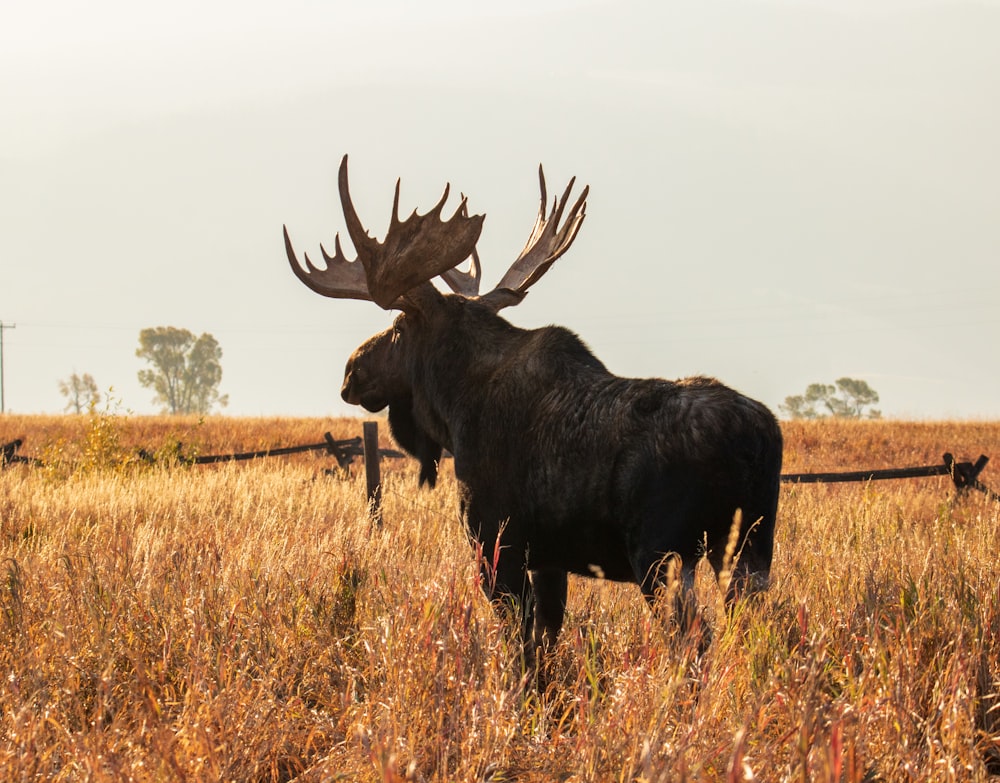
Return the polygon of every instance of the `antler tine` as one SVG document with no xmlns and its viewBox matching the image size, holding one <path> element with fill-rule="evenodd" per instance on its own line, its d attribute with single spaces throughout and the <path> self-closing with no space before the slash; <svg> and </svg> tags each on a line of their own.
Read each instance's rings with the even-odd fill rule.
<svg viewBox="0 0 1000 783">
<path fill-rule="evenodd" d="M 326 262 L 326 269 L 320 269 L 313 264 L 307 254 L 303 254 L 306 270 L 299 263 L 293 248 L 286 226 L 283 226 L 286 254 L 293 271 L 300 280 L 312 290 L 322 295 L 335 298 L 349 298 L 372 301 L 367 285 L 364 268 L 360 263 L 350 261 L 344 256 L 340 244 L 339 235 L 335 236 L 335 254 L 331 257 L 321 244 L 321 251 Z"/>
<path fill-rule="evenodd" d="M 540 164 L 539 177 L 541 199 L 538 216 L 524 249 L 497 285 L 497 289 L 505 288 L 522 293 L 526 292 L 573 243 L 586 215 L 586 199 L 589 193 L 589 186 L 585 187 L 560 226 L 564 210 L 575 182 L 575 177 L 570 180 L 561 198 L 555 198 L 550 212 L 546 218 L 547 193 L 543 170 Z"/>
<path fill-rule="evenodd" d="M 472 262 L 468 272 L 464 272 L 455 267 L 441 274 L 441 277 L 454 293 L 467 297 L 478 296 L 481 279 L 481 264 L 477 249 L 473 247 L 471 255 Z M 462 197 L 461 213 L 463 217 L 468 217 L 466 197 L 463 192 Z"/>
</svg>

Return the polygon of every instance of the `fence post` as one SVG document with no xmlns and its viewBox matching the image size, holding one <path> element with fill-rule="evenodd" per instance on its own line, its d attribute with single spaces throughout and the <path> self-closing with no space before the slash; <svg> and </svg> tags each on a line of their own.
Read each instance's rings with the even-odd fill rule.
<svg viewBox="0 0 1000 783">
<path fill-rule="evenodd" d="M 381 505 L 382 495 L 380 475 L 380 462 L 378 442 L 378 423 L 373 421 L 365 421 L 363 425 L 363 439 L 365 468 L 367 484 L 367 495 L 371 510 L 373 520 L 377 526 L 382 524 L 382 510 Z"/>
</svg>

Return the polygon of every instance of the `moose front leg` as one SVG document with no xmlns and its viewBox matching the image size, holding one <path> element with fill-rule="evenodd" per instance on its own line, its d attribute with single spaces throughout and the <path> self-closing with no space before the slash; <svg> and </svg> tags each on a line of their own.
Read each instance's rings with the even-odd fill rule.
<svg viewBox="0 0 1000 783">
<path fill-rule="evenodd" d="M 494 549 L 483 542 L 483 560 L 481 564 L 481 583 L 485 594 L 504 621 L 519 630 L 520 637 L 526 644 L 531 638 L 531 630 L 534 620 L 534 604 L 532 597 L 531 585 L 522 558 L 517 558 L 514 553 L 505 547 L 502 555 L 497 559 L 491 560 L 486 553 Z"/>
<path fill-rule="evenodd" d="M 561 596 L 558 580 L 546 572 L 541 579 L 542 610 L 540 615 L 536 610 L 538 590 L 533 588 L 534 574 L 530 580 L 526 566 L 527 552 L 524 543 L 508 535 L 504 529 L 492 530 L 480 529 L 478 537 L 480 553 L 481 585 L 487 597 L 502 620 L 512 629 L 516 629 L 522 646 L 524 670 L 533 673 L 536 669 L 536 647 L 544 643 L 543 639 L 548 636 L 554 639 L 561 625 L 565 599 L 565 573 Z M 479 519 L 475 502 L 466 505 L 467 519 Z"/>
<path fill-rule="evenodd" d="M 693 643 L 700 657 L 711 643 L 712 631 L 698 603 L 694 587 L 697 558 L 689 557 L 686 561 L 674 552 L 665 556 L 650 555 L 633 566 L 636 578 L 651 609 L 678 632 L 677 639 L 684 644 Z"/>
<path fill-rule="evenodd" d="M 534 620 L 533 625 L 533 643 L 536 649 L 540 649 L 543 655 L 554 647 L 563 622 L 567 599 L 568 577 L 565 571 L 557 569 L 541 569 L 530 572 L 533 597 Z"/>
<path fill-rule="evenodd" d="M 509 573 L 503 573 L 499 567 L 495 573 L 496 580 L 492 596 L 494 606 L 509 625 L 518 629 L 522 650 L 523 672 L 530 678 L 535 678 L 539 690 L 545 691 L 544 658 L 554 647 L 563 622 L 567 598 L 568 578 L 566 572 L 558 569 L 546 569 L 530 571 L 530 577 L 525 570 L 512 568 Z"/>
</svg>

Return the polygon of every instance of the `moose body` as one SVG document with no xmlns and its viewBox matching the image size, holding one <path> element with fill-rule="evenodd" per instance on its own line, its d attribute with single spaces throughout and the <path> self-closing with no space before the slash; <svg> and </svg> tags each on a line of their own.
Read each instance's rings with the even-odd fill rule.
<svg viewBox="0 0 1000 783">
<path fill-rule="evenodd" d="M 422 460 L 421 476 L 432 481 L 437 467 L 427 456 L 451 450 L 470 534 L 490 553 L 500 546 L 495 572 L 484 579 L 501 598 L 525 600 L 524 622 L 533 622 L 533 643 L 554 640 L 562 623 L 568 573 L 638 583 L 651 601 L 664 578 L 660 563 L 668 554 L 679 557 L 684 587 L 691 587 L 695 565 L 704 554 L 718 574 L 723 570 L 736 510 L 746 520 L 731 583 L 733 592 L 763 589 L 769 579 L 782 450 L 781 432 L 767 408 L 710 378 L 676 380 L 622 378 L 611 374 L 573 333 L 558 327 L 522 331 L 472 300 L 426 293 L 441 300 L 434 308 L 440 334 L 431 321 L 412 326 L 413 314 L 400 315 L 393 328 L 372 339 L 347 363 L 343 399 L 377 412 L 388 405 L 390 425 L 399 445 Z M 462 336 L 443 351 L 438 347 L 448 334 Z"/>
<path fill-rule="evenodd" d="M 286 232 L 286 250 L 294 272 L 312 288 L 329 296 L 367 298 L 402 311 L 391 328 L 369 339 L 349 358 L 341 396 L 374 412 L 388 407 L 390 426 L 398 443 L 421 461 L 420 481 L 435 484 L 442 448 L 452 452 L 468 531 L 484 547 L 484 586 L 509 607 L 521 605 L 527 653 L 554 642 L 563 621 L 569 573 L 638 583 L 650 602 L 669 579 L 667 561 L 679 561 L 682 586 L 677 603 L 683 621 L 690 621 L 694 566 L 705 555 L 717 574 L 733 565 L 727 600 L 768 586 L 782 455 L 782 434 L 768 408 L 707 377 L 676 381 L 622 378 L 611 373 L 572 332 L 561 327 L 521 330 L 497 314 L 499 309 L 516 303 L 572 241 L 583 217 L 584 191 L 561 229 L 558 224 L 570 187 L 547 219 L 544 179 L 539 217 L 527 247 L 497 288 L 483 296 L 478 295 L 477 219 L 466 216 L 464 202 L 450 222 L 437 221 L 444 198 L 433 212 L 400 224 L 395 216 L 384 244 L 373 241 L 360 227 L 347 191 L 346 156 L 341 168 L 341 201 L 365 274 L 345 283 L 345 274 L 358 275 L 362 265 L 343 258 L 339 243 L 325 270 L 299 267 Z M 452 224 L 472 237 L 451 247 L 413 245 L 421 227 L 447 234 Z M 404 266 L 412 273 L 407 281 L 389 285 L 388 263 Z M 428 280 L 439 274 L 457 293 L 443 295 Z M 475 264 L 468 274 L 454 268 L 471 253 Z M 395 245 L 403 245 L 407 258 L 384 260 Z"/>
</svg>

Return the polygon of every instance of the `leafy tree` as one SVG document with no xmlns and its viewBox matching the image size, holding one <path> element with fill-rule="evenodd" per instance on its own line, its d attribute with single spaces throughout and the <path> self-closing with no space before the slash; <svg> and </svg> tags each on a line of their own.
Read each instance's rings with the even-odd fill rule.
<svg viewBox="0 0 1000 783">
<path fill-rule="evenodd" d="M 75 371 L 69 379 L 59 381 L 59 392 L 68 399 L 64 411 L 79 414 L 98 405 L 100 400 L 100 396 L 97 385 L 93 377 L 88 372 L 79 376 Z"/>
<path fill-rule="evenodd" d="M 172 414 L 209 413 L 214 404 L 223 407 L 228 404 L 228 396 L 219 394 L 218 389 L 222 376 L 221 360 L 222 350 L 213 336 L 206 332 L 197 338 L 188 330 L 171 327 L 156 327 L 141 330 L 139 337 L 140 346 L 135 354 L 152 365 L 152 369 L 141 370 L 138 374 L 140 384 L 155 391 L 155 401 L 164 405 L 164 411 Z"/>
<path fill-rule="evenodd" d="M 788 396 L 779 408 L 792 419 L 813 419 L 831 416 L 837 418 L 861 418 L 876 419 L 881 417 L 881 412 L 870 407 L 879 402 L 879 394 L 863 380 L 841 377 L 833 385 L 818 383 L 810 384 L 803 395 Z"/>
</svg>

